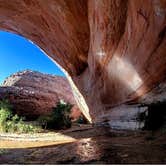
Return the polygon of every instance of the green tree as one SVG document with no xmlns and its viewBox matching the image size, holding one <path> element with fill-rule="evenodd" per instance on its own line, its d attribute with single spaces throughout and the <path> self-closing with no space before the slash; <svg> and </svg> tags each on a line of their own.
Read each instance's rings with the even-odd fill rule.
<svg viewBox="0 0 166 166">
<path fill-rule="evenodd" d="M 0 132 L 6 132 L 15 133 L 13 132 L 21 133 L 36 132 L 40 131 L 40 128 L 36 126 L 34 126 L 30 124 L 25 124 L 25 122 L 23 122 L 23 118 L 18 116 L 17 114 L 13 115 L 12 111 L 12 107 L 8 101 L 7 100 L 4 100 L 0 101 Z"/>
<path fill-rule="evenodd" d="M 42 128 L 53 129 L 61 129 L 70 128 L 72 123 L 71 121 L 70 114 L 72 106 L 72 105 L 61 100 L 61 101 L 57 103 L 56 107 L 54 107 L 52 113 L 49 115 L 41 116 L 39 119 L 39 123 L 44 127 Z"/>
</svg>

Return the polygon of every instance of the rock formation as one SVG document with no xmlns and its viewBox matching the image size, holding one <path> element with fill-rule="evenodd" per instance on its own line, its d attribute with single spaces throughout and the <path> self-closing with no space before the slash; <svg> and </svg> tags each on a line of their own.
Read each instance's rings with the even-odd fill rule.
<svg viewBox="0 0 166 166">
<path fill-rule="evenodd" d="M 85 99 L 90 111 L 89 112 L 93 122 L 109 121 L 113 110 L 119 111 L 124 107 L 132 107 L 132 110 L 138 110 L 138 104 L 150 104 L 159 100 L 165 101 L 165 95 L 156 99 L 155 95 L 163 91 L 161 84 L 165 82 L 166 66 L 166 0 L 73 0 L 58 0 L 54 1 L 50 0 L 18 0 L 12 1 L 0 0 L 0 29 L 16 33 L 22 35 L 35 43 L 46 52 L 48 56 L 54 60 L 65 69 L 72 85 L 77 87 Z M 83 104 L 77 97 L 77 101 L 84 107 L 85 103 Z M 88 115 L 87 108 L 83 111 Z M 158 91 L 152 90 L 157 87 Z M 150 100 L 146 99 L 150 96 Z M 131 106 L 128 104 L 136 104 Z"/>
<path fill-rule="evenodd" d="M 80 116 L 80 111 L 77 106 L 69 84 L 66 78 L 65 77 L 48 75 L 49 74 L 43 74 L 39 72 L 36 72 L 27 70 L 25 71 L 16 73 L 7 78 L 4 82 L 0 88 L 0 99 L 8 99 L 12 105 L 17 114 L 24 116 L 28 118 L 35 118 L 41 115 L 49 113 L 56 104 L 58 101 L 63 100 L 70 103 L 74 105 L 71 116 L 75 119 L 78 118 L 78 113 Z"/>
</svg>

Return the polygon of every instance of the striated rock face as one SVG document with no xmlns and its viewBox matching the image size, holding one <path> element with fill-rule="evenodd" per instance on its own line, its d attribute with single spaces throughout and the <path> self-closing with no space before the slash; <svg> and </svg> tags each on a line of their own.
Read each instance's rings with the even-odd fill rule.
<svg viewBox="0 0 166 166">
<path fill-rule="evenodd" d="M 152 102 L 160 101 L 160 97 L 156 99 L 155 94 L 164 91 L 160 85 L 165 81 L 166 67 L 166 0 L 73 0 L 55 0 L 57 1 L 47 0 L 43 1 L 39 0 L 18 0 L 12 1 L 0 0 L 0 29 L 9 31 L 20 34 L 36 43 L 40 47 L 54 60 L 62 66 L 71 77 L 73 81 L 72 85 L 76 86 L 84 97 L 89 108 L 91 117 L 94 122 L 100 122 L 106 120 L 110 120 L 110 115 L 113 109 L 117 107 L 116 111 L 121 110 L 121 105 L 125 105 L 125 109 L 130 104 L 146 104 L 147 100 L 149 105 Z M 77 97 L 78 103 L 84 107 L 85 104 Z M 165 101 L 166 96 L 164 95 L 161 101 Z M 137 105 L 133 107 L 133 110 L 137 110 Z M 87 107 L 84 112 L 88 115 Z M 152 90 L 158 86 L 157 90 Z M 150 96 L 150 100 L 145 98 Z"/>
<path fill-rule="evenodd" d="M 13 109 L 20 115 L 22 115 L 30 118 L 34 118 L 40 115 L 49 113 L 52 109 L 52 108 L 56 106 L 56 103 L 60 101 L 61 99 L 74 105 L 71 116 L 74 118 L 78 118 L 78 114 L 82 114 L 81 113 L 77 106 L 69 84 L 66 78 L 59 76 L 54 76 L 26 70 L 27 71 L 19 72 L 17 73 L 12 75 L 6 79 L 0 88 L 0 99 L 4 98 L 9 99 L 10 103 L 13 105 Z"/>
</svg>

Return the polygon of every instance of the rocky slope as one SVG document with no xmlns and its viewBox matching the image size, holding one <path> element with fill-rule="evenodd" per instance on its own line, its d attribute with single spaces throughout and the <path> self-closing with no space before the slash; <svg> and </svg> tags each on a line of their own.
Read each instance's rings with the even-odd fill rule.
<svg viewBox="0 0 166 166">
<path fill-rule="evenodd" d="M 72 116 L 76 118 L 80 115 L 80 111 L 77 106 L 73 95 L 69 84 L 66 78 L 59 76 L 54 76 L 37 72 L 27 70 L 25 71 L 16 73 L 7 78 L 4 82 L 0 88 L 0 99 L 4 98 L 8 99 L 13 106 L 14 110 L 20 115 L 22 115 L 30 118 L 34 118 L 39 115 L 45 114 L 51 111 L 52 107 L 56 106 L 56 103 L 61 100 L 61 99 L 74 105 L 73 111 L 72 112 Z"/>
<path fill-rule="evenodd" d="M 106 120 L 110 120 L 112 111 L 115 107 L 116 112 L 122 109 L 124 104 L 126 109 L 130 103 L 134 103 L 132 111 L 137 111 L 139 103 L 147 104 L 146 96 L 152 98 L 150 103 L 148 99 L 148 104 L 161 100 L 160 97 L 154 98 L 155 94 L 160 94 L 164 89 L 159 84 L 164 83 L 166 72 L 166 4 L 165 0 L 74 0 L 58 0 L 54 1 L 50 0 L 40 1 L 42 0 L 18 0 L 12 1 L 0 0 L 0 29 L 9 31 L 20 34 L 36 43 L 42 49 L 54 60 L 62 66 L 71 77 L 72 86 L 76 86 L 84 97 L 89 108 L 91 117 L 94 122 L 101 122 Z M 77 100 L 88 116 L 88 110 L 85 103 L 77 95 Z M 150 93 L 157 86 L 159 91 L 153 91 L 154 94 Z M 166 97 L 164 94 L 162 101 L 166 101 Z"/>
</svg>

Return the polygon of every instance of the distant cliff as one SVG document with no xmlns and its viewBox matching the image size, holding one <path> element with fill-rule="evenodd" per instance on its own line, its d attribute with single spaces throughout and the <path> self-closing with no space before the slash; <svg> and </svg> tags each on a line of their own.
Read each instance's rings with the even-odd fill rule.
<svg viewBox="0 0 166 166">
<path fill-rule="evenodd" d="M 8 99 L 13 106 L 13 110 L 18 114 L 32 119 L 37 117 L 40 115 L 49 113 L 56 104 L 61 99 L 74 105 L 74 112 L 78 112 L 71 115 L 74 116 L 79 116 L 77 115 L 81 113 L 80 112 L 77 106 L 69 84 L 66 78 L 59 76 L 54 76 L 37 72 L 27 70 L 25 71 L 19 72 L 12 75 L 6 79 L 0 88 L 0 99 L 4 98 Z"/>
</svg>

